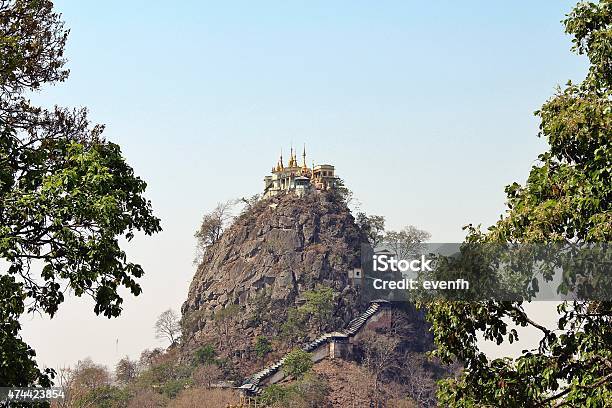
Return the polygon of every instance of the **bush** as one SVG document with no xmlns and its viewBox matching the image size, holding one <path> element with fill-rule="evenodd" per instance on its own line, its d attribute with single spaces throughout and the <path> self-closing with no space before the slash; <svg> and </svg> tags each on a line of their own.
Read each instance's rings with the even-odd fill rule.
<svg viewBox="0 0 612 408">
<path fill-rule="evenodd" d="M 286 356 L 283 366 L 283 370 L 285 374 L 290 375 L 296 378 L 301 376 L 308 371 L 309 371 L 313 364 L 310 353 L 304 351 L 300 349 L 295 349 Z"/>
<path fill-rule="evenodd" d="M 186 365 L 178 365 L 172 362 L 165 362 L 163 363 L 153 365 L 148 369 L 144 371 L 135 379 L 134 384 L 136 388 L 163 387 L 166 383 L 177 380 L 183 380 L 188 379 L 191 375 L 193 367 Z"/>
<path fill-rule="evenodd" d="M 161 392 L 165 395 L 170 398 L 174 398 L 182 391 L 188 386 L 191 385 L 192 381 L 191 379 L 174 379 L 176 380 L 171 380 L 163 384 L 160 388 Z"/>
<path fill-rule="evenodd" d="M 305 336 L 306 332 L 305 328 L 306 324 L 306 319 L 302 312 L 296 308 L 290 308 L 287 313 L 287 317 L 284 323 L 282 324 L 280 329 L 282 337 L 293 343 L 299 340 Z"/>
<path fill-rule="evenodd" d="M 290 385 L 285 386 L 274 384 L 264 389 L 260 401 L 267 406 L 274 407 L 314 408 L 325 406 L 325 401 L 329 391 L 327 383 L 322 379 L 310 373 L 305 375 L 299 380 Z"/>
<path fill-rule="evenodd" d="M 136 379 L 137 386 L 143 388 L 152 386 L 156 386 L 164 383 L 172 378 L 171 374 L 172 364 L 170 363 L 160 363 L 152 366 L 148 369 L 142 372 Z"/>
<path fill-rule="evenodd" d="M 194 354 L 194 357 L 197 364 L 211 364 L 215 363 L 216 351 L 212 345 L 208 344 L 208 345 L 203 346 L 196 350 Z"/>
<path fill-rule="evenodd" d="M 266 405 L 271 405 L 277 403 L 281 403 L 285 402 L 289 395 L 290 389 L 281 385 L 273 384 L 264 389 L 260 398 L 261 402 Z"/>
<path fill-rule="evenodd" d="M 326 324 L 332 319 L 333 315 L 334 301 L 333 303 L 334 293 L 333 289 L 325 286 L 320 286 L 313 290 L 304 292 L 303 296 L 305 297 L 306 303 L 300 307 L 300 312 L 304 315 L 308 316 L 317 326 L 318 330 L 323 330 Z"/>
<path fill-rule="evenodd" d="M 100 408 L 110 408 L 120 406 L 124 406 L 130 398 L 129 393 L 125 389 L 109 385 L 105 385 L 103 386 L 97 387 L 87 391 L 85 395 L 81 397 L 76 396 L 74 403 L 78 406 L 94 406 Z"/>
<path fill-rule="evenodd" d="M 325 399 L 329 392 L 329 388 L 327 382 L 310 371 L 304 375 L 300 380 L 294 383 L 292 387 L 293 393 L 300 397 L 303 402 L 302 406 L 317 408 L 325 405 Z M 298 405 L 296 403 L 290 406 Z"/>
<path fill-rule="evenodd" d="M 268 354 L 272 349 L 270 342 L 267 337 L 263 336 L 258 336 L 256 339 L 255 348 L 255 352 L 257 356 L 261 358 Z"/>
</svg>

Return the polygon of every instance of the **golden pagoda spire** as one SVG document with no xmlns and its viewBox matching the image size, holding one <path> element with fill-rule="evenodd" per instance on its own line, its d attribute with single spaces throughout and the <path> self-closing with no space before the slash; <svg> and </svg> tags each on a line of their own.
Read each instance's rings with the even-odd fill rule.
<svg viewBox="0 0 612 408">
<path fill-rule="evenodd" d="M 293 151 L 292 143 L 291 146 L 290 156 L 289 160 L 288 167 L 292 168 L 293 167 L 297 167 L 297 161 L 294 150 Z"/>
<path fill-rule="evenodd" d="M 306 153 L 305 144 L 304 142 L 303 155 L 302 153 L 303 161 L 303 166 L 301 166 L 305 169 L 307 168 L 306 159 Z"/>
</svg>

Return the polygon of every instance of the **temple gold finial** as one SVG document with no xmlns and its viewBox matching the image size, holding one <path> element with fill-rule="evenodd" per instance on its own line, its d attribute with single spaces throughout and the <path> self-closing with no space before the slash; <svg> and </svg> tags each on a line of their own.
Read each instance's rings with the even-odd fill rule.
<svg viewBox="0 0 612 408">
<path fill-rule="evenodd" d="M 290 157 L 289 159 L 288 166 L 289 168 L 296 167 L 298 166 L 296 156 L 296 152 L 294 152 L 292 145 L 291 143 Z"/>
<path fill-rule="evenodd" d="M 306 159 L 306 155 L 305 142 L 304 144 L 303 153 L 302 158 L 303 156 L 303 168 L 307 168 Z"/>
</svg>

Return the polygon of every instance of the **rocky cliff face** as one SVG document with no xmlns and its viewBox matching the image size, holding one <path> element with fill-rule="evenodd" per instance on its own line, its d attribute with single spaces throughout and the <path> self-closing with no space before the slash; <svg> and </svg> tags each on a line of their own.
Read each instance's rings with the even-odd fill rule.
<svg viewBox="0 0 612 408">
<path fill-rule="evenodd" d="M 250 210 L 238 217 L 217 242 L 208 249 L 192 281 L 187 299 L 182 308 L 184 319 L 190 323 L 193 344 L 202 343 L 211 338 L 235 338 L 231 345 L 232 353 L 248 352 L 256 335 L 274 336 L 279 334 L 279 326 L 286 318 L 288 309 L 300 304 L 304 292 L 322 285 L 333 288 L 336 293 L 334 316 L 327 329 L 333 330 L 344 325 L 362 309 L 356 289 L 351 286 L 347 270 L 359 266 L 360 246 L 365 240 L 346 205 L 333 193 L 316 192 L 300 198 L 291 194 L 279 196 L 260 201 Z M 230 321 L 220 322 L 218 318 L 228 306 L 237 311 Z"/>
</svg>

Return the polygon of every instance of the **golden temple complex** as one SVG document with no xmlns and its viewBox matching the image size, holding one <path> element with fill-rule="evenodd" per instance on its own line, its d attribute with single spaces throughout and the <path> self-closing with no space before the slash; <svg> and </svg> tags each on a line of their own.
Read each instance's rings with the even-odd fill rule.
<svg viewBox="0 0 612 408">
<path fill-rule="evenodd" d="M 286 167 L 283 160 L 282 151 L 276 165 L 272 168 L 271 175 L 265 176 L 264 181 L 264 198 L 287 192 L 293 192 L 301 196 L 311 190 L 327 190 L 334 187 L 337 179 L 333 165 L 323 164 L 315 166 L 313 161 L 312 168 L 308 166 L 306 160 L 306 150 L 305 146 L 302 155 L 302 164 L 298 163 L 296 152 L 291 147 L 290 156 Z"/>
</svg>

